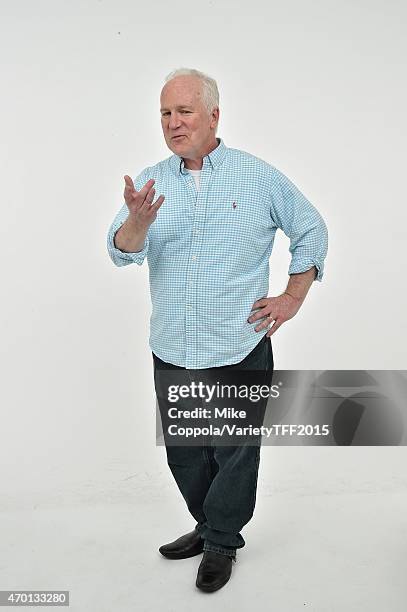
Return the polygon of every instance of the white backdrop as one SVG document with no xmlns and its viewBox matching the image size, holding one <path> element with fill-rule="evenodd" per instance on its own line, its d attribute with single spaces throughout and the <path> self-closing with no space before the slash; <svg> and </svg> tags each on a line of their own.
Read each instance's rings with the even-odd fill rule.
<svg viewBox="0 0 407 612">
<path fill-rule="evenodd" d="M 216 78 L 220 92 L 220 121 L 218 133 L 229 147 L 240 148 L 261 157 L 284 172 L 320 211 L 328 226 L 330 240 L 324 280 L 313 284 L 301 311 L 272 337 L 276 369 L 405 369 L 406 291 L 404 278 L 406 213 L 404 184 L 406 123 L 405 38 L 406 4 L 395 1 L 254 0 L 247 4 L 221 0 L 192 3 L 156 1 L 143 4 L 128 0 L 12 2 L 1 0 L 2 113 L 1 164 L 2 237 L 2 437 L 1 452 L 3 509 L 52 502 L 92 502 L 120 499 L 142 492 L 147 485 L 158 492 L 165 486 L 174 498 L 178 496 L 161 449 L 155 447 L 154 392 L 148 334 L 150 306 L 147 263 L 117 269 L 108 258 L 105 242 L 108 228 L 123 201 L 124 173 L 135 177 L 143 168 L 171 155 L 161 133 L 158 97 L 166 74 L 178 67 L 195 67 Z M 273 452 L 273 473 L 311 457 L 328 453 L 339 476 L 344 465 L 332 449 L 267 449 L 262 457 L 264 474 Z M 280 232 L 271 259 L 270 296 L 285 289 L 289 262 L 288 239 Z M 382 463 L 373 449 L 348 449 L 350 457 Z"/>
</svg>

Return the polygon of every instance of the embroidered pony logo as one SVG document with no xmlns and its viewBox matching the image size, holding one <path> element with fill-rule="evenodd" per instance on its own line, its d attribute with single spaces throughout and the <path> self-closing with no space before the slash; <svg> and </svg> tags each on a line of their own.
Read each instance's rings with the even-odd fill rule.
<svg viewBox="0 0 407 612">
<path fill-rule="evenodd" d="M 234 201 L 232 204 L 233 209 L 236 209 L 237 205 L 236 201 L 235 203 Z"/>
</svg>

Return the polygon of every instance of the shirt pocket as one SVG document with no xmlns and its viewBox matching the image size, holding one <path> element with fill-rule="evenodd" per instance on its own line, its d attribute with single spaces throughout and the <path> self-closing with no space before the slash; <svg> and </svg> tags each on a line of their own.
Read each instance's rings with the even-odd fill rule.
<svg viewBox="0 0 407 612">
<path fill-rule="evenodd" d="M 270 219 L 267 215 L 262 205 L 235 198 L 229 199 L 220 201 L 212 205 L 207 216 L 207 221 L 210 226 L 212 234 L 216 237 L 223 238 L 227 237 L 231 240 L 250 240 L 264 231 L 270 223 Z"/>
</svg>

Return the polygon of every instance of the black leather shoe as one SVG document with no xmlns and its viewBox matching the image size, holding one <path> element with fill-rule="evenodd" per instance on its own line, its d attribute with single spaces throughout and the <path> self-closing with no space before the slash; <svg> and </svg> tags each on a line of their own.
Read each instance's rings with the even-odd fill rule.
<svg viewBox="0 0 407 612">
<path fill-rule="evenodd" d="M 163 545 L 158 549 L 160 553 L 167 558 L 172 559 L 183 559 L 195 556 L 203 552 L 204 541 L 195 528 L 194 530 L 180 537 L 171 543 Z"/>
<path fill-rule="evenodd" d="M 204 551 L 204 555 L 199 567 L 196 582 L 196 586 L 200 589 L 206 592 L 212 592 L 218 590 L 228 582 L 232 571 L 232 557 L 219 553 L 211 551 Z"/>
</svg>

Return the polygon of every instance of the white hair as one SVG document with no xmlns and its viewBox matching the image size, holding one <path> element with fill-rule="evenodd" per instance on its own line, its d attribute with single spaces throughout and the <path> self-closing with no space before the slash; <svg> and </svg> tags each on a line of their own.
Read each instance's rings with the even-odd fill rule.
<svg viewBox="0 0 407 612">
<path fill-rule="evenodd" d="M 219 106 L 219 93 L 216 81 L 212 78 L 204 73 L 195 69 L 184 68 L 180 68 L 173 71 L 165 77 L 165 83 L 178 76 L 194 76 L 200 78 L 202 85 L 202 101 L 209 115 L 211 115 L 213 109 Z"/>
</svg>

